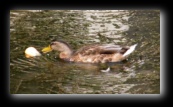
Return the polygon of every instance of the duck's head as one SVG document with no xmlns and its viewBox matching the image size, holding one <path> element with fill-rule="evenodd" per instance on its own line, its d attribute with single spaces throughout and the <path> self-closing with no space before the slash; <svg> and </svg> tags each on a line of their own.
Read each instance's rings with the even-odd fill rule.
<svg viewBox="0 0 173 107">
<path fill-rule="evenodd" d="M 69 57 L 70 57 L 73 51 L 72 50 L 68 44 L 62 41 L 54 41 L 52 42 L 51 42 L 49 46 L 42 49 L 42 52 L 45 53 L 49 52 L 53 50 L 55 51 L 59 51 L 61 56 L 64 57 L 64 56 Z"/>
<path fill-rule="evenodd" d="M 57 51 L 62 52 L 66 51 L 71 50 L 70 46 L 66 43 L 62 41 L 54 41 L 52 42 L 51 42 L 49 46 L 42 49 L 42 52 L 45 53 L 49 52 L 53 50 Z"/>
</svg>

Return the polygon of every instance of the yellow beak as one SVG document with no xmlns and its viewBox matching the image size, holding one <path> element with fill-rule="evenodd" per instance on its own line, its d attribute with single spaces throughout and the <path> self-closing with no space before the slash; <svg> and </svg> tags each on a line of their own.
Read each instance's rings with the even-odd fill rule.
<svg viewBox="0 0 173 107">
<path fill-rule="evenodd" d="M 51 46 L 50 48 L 50 44 L 49 46 L 42 49 L 42 52 L 45 53 L 52 51 Z"/>
</svg>

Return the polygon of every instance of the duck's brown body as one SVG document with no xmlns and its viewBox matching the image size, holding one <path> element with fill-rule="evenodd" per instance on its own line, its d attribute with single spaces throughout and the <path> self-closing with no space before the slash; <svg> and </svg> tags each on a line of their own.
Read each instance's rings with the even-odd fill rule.
<svg viewBox="0 0 173 107">
<path fill-rule="evenodd" d="M 100 63 L 113 62 L 117 62 L 122 60 L 126 58 L 121 55 L 126 51 L 126 49 L 119 51 L 120 47 L 118 46 L 115 47 L 115 44 L 114 46 L 108 45 L 91 45 L 83 47 L 82 48 L 75 52 L 73 54 L 69 59 L 69 61 L 79 62 L 94 63 Z"/>
<path fill-rule="evenodd" d="M 101 63 L 112 62 L 116 62 L 126 59 L 124 58 L 123 58 L 121 54 L 113 54 L 115 55 L 111 54 L 107 54 L 95 55 L 91 55 L 83 56 L 80 54 L 73 56 L 69 59 L 69 61 L 76 62 L 92 63 Z"/>
<path fill-rule="evenodd" d="M 133 52 L 137 44 L 136 44 L 132 46 L 126 46 L 122 47 L 118 45 L 106 44 L 101 45 L 101 44 L 90 45 L 83 47 L 76 51 L 72 51 L 72 49 L 65 43 L 61 41 L 54 41 L 56 42 L 52 42 L 50 46 L 49 46 L 51 50 L 55 50 L 60 51 L 60 53 L 59 57 L 62 59 L 74 62 L 94 63 L 101 63 L 112 62 L 116 62 L 121 61 L 125 59 L 129 56 L 129 54 Z M 44 52 L 48 52 L 47 49 L 43 49 L 42 51 Z"/>
</svg>

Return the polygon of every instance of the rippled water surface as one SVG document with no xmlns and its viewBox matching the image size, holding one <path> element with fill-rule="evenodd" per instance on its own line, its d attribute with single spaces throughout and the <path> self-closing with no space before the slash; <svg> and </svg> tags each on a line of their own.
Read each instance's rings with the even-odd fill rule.
<svg viewBox="0 0 173 107">
<path fill-rule="evenodd" d="M 10 13 L 10 93 L 13 94 L 160 94 L 160 11 L 158 10 L 118 10 L 50 10 L 39 10 L 35 11 L 31 10 L 12 10 Z M 46 53 L 39 57 L 29 59 L 24 56 L 24 52 L 27 47 L 33 46 L 39 51 L 50 43 L 54 39 L 60 39 L 70 44 L 73 49 L 77 49 L 88 44 L 101 43 L 105 43 L 123 45 L 132 45 L 138 43 L 137 49 L 133 52 L 127 60 L 118 63 L 96 64 L 69 63 L 58 58 L 56 52 Z M 110 72 L 101 72 L 109 68 L 110 68 Z"/>
</svg>

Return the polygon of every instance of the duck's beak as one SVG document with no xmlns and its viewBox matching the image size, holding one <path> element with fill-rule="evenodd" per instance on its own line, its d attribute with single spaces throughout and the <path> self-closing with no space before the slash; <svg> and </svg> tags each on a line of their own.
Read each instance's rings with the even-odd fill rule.
<svg viewBox="0 0 173 107">
<path fill-rule="evenodd" d="M 42 49 L 42 52 L 45 53 L 52 51 L 51 46 L 50 48 L 50 44 L 49 46 Z"/>
</svg>

